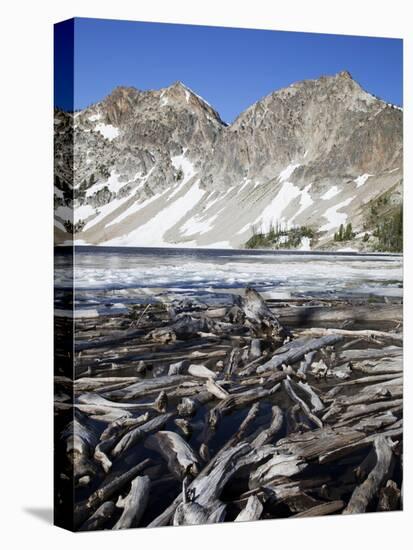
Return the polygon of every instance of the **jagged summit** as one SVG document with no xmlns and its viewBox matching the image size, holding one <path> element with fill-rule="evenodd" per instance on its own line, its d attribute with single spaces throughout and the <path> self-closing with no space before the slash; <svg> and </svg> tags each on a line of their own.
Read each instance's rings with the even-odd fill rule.
<svg viewBox="0 0 413 550">
<path fill-rule="evenodd" d="M 327 245 L 340 224 L 350 220 L 354 228 L 362 232 L 370 202 L 387 192 L 392 202 L 400 200 L 402 157 L 402 111 L 364 91 L 346 70 L 335 75 L 297 82 L 271 93 L 249 107 L 230 125 L 224 124 L 216 110 L 180 80 L 158 90 L 140 90 L 127 86 L 118 86 L 103 100 L 75 115 L 75 182 L 71 181 L 71 166 L 65 162 L 65 147 L 73 147 L 64 130 L 71 117 L 59 111 L 55 112 L 56 132 L 56 232 L 64 242 L 73 217 L 76 239 L 92 244 L 238 247 L 248 240 L 254 227 L 266 227 L 273 223 L 310 226 L 320 234 L 317 246 Z M 74 216 L 68 217 L 69 206 L 74 208 Z"/>
</svg>

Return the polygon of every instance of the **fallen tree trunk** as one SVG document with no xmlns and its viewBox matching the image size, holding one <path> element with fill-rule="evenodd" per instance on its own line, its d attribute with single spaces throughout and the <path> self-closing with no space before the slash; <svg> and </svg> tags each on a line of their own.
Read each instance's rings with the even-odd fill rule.
<svg viewBox="0 0 413 550">
<path fill-rule="evenodd" d="M 116 445 L 112 451 L 112 456 L 117 458 L 123 454 L 132 447 L 151 433 L 160 429 L 173 415 L 171 412 L 166 414 L 163 414 L 137 427 L 126 433 Z"/>
<path fill-rule="evenodd" d="M 131 483 L 131 489 L 127 496 L 123 498 L 119 496 L 116 506 L 123 509 L 123 512 L 113 528 L 114 530 L 131 528 L 133 526 L 138 526 L 141 518 L 146 509 L 149 498 L 149 494 L 151 482 L 148 476 L 137 476 Z"/>
<path fill-rule="evenodd" d="M 365 512 L 372 498 L 376 495 L 387 476 L 391 475 L 391 466 L 393 458 L 393 444 L 387 437 L 380 436 L 375 439 L 374 446 L 377 460 L 376 464 L 369 474 L 366 480 L 359 486 L 355 489 L 348 504 L 342 514 L 349 514 Z"/>
<path fill-rule="evenodd" d="M 275 355 L 268 361 L 256 369 L 258 374 L 262 373 L 268 370 L 275 370 L 279 368 L 284 364 L 293 364 L 300 360 L 308 353 L 322 348 L 327 346 L 331 346 L 343 340 L 343 336 L 339 335 L 328 335 L 323 337 L 314 339 L 307 339 L 303 341 L 301 345 L 285 352 L 281 354 Z"/>
<path fill-rule="evenodd" d="M 245 507 L 238 515 L 235 519 L 234 522 L 254 521 L 260 519 L 261 515 L 263 511 L 263 506 L 261 502 L 257 496 L 253 495 L 249 497 Z"/>
<path fill-rule="evenodd" d="M 188 475 L 194 477 L 198 474 L 199 468 L 199 460 L 190 446 L 176 433 L 169 431 L 159 431 L 148 438 L 145 443 L 145 447 L 156 451 L 166 460 L 169 470 L 176 478 L 181 480 Z"/>
</svg>

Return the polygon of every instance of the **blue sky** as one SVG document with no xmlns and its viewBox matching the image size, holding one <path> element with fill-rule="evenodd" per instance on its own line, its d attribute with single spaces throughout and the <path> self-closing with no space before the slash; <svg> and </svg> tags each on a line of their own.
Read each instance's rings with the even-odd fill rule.
<svg viewBox="0 0 413 550">
<path fill-rule="evenodd" d="M 103 98 L 119 85 L 132 86 L 144 90 L 165 87 L 179 79 L 214 106 L 225 121 L 230 122 L 247 107 L 269 93 L 299 80 L 334 74 L 345 69 L 368 91 L 392 103 L 402 106 L 402 83 L 403 51 L 402 40 L 379 38 L 211 27 L 75 18 L 74 109 L 82 108 Z M 57 72 L 54 104 L 67 109 L 71 108 L 71 86 L 61 80 L 61 72 Z M 68 45 L 71 33 L 56 31 L 55 67 L 68 58 Z"/>
</svg>

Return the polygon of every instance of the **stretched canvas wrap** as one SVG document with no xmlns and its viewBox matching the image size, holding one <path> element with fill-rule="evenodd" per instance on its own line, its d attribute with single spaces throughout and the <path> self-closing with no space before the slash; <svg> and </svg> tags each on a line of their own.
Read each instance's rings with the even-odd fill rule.
<svg viewBox="0 0 413 550">
<path fill-rule="evenodd" d="M 55 266 L 55 524 L 76 531 L 230 522 L 398 510 L 402 508 L 403 367 L 402 362 L 402 181 L 403 177 L 402 40 L 394 39 L 75 18 L 55 25 L 54 194 Z"/>
</svg>

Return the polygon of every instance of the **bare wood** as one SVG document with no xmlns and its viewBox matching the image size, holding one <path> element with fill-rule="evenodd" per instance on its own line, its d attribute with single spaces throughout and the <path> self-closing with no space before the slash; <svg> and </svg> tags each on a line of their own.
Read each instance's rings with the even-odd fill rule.
<svg viewBox="0 0 413 550">
<path fill-rule="evenodd" d="M 111 453 L 113 457 L 119 457 L 132 447 L 151 433 L 160 429 L 173 415 L 171 412 L 166 414 L 163 414 L 133 429 L 124 435 L 114 448 Z"/>
<path fill-rule="evenodd" d="M 371 471 L 365 481 L 355 489 L 346 508 L 342 514 L 360 513 L 365 512 L 369 503 L 379 490 L 386 476 L 389 475 L 393 458 L 392 443 L 387 437 L 380 436 L 375 439 L 374 445 L 377 461 L 375 466 Z"/>
<path fill-rule="evenodd" d="M 281 428 L 283 423 L 283 413 L 279 406 L 272 406 L 272 417 L 270 425 L 267 429 L 264 430 L 260 429 L 258 435 L 252 440 L 251 445 L 253 447 L 258 448 L 271 441 Z"/>
<path fill-rule="evenodd" d="M 337 500 L 335 501 L 327 502 L 320 504 L 302 512 L 295 514 L 291 517 L 295 518 L 310 517 L 315 517 L 327 515 L 336 513 L 340 511 L 344 508 L 345 504 L 342 500 Z"/>
<path fill-rule="evenodd" d="M 85 522 L 89 515 L 93 513 L 102 503 L 108 500 L 117 493 L 128 483 L 148 466 L 152 462 L 148 459 L 146 459 L 119 476 L 119 473 L 105 479 L 98 489 L 92 493 L 85 503 L 83 503 L 76 506 L 74 513 L 74 521 L 76 527 Z"/>
<path fill-rule="evenodd" d="M 122 514 L 116 523 L 113 528 L 114 530 L 130 528 L 132 526 L 138 526 L 141 518 L 147 506 L 149 495 L 151 482 L 149 476 L 137 476 L 131 483 L 131 487 L 130 491 L 125 498 L 119 497 L 116 506 L 123 509 Z"/>
<path fill-rule="evenodd" d="M 385 340 L 393 342 L 397 344 L 402 344 L 403 340 L 403 335 L 398 333 L 373 330 L 349 330 L 333 328 L 318 328 L 314 327 L 300 331 L 300 335 L 320 336 L 331 334 L 339 334 L 346 338 L 357 338 L 371 340 Z"/>
<path fill-rule="evenodd" d="M 302 411 L 314 424 L 320 428 L 324 427 L 323 426 L 323 422 L 316 415 L 312 413 L 309 407 L 306 402 L 297 395 L 292 386 L 290 379 L 286 378 L 282 383 L 287 393 L 291 399 L 299 405 Z"/>
<path fill-rule="evenodd" d="M 390 511 L 398 509 L 401 497 L 401 492 L 396 483 L 392 480 L 388 480 L 386 486 L 380 490 L 379 499 L 377 510 L 380 511 Z"/>
<path fill-rule="evenodd" d="M 263 506 L 261 502 L 257 496 L 251 495 L 248 499 L 245 507 L 238 515 L 235 519 L 234 522 L 252 521 L 259 520 L 263 511 Z"/>
<path fill-rule="evenodd" d="M 111 501 L 107 501 L 102 504 L 79 528 L 79 531 L 90 531 L 100 529 L 102 529 L 106 523 L 112 516 L 115 510 L 115 504 Z"/>
<path fill-rule="evenodd" d="M 184 441 L 179 434 L 169 431 L 158 431 L 157 433 L 148 437 L 145 443 L 145 447 L 156 451 L 161 454 L 166 461 L 170 472 L 178 479 L 184 479 L 187 475 L 196 476 L 199 470 L 199 460 L 195 453 L 188 443 Z"/>
<path fill-rule="evenodd" d="M 284 353 L 272 356 L 274 357 L 256 369 L 258 374 L 270 370 L 275 370 L 279 368 L 284 364 L 293 364 L 299 361 L 308 353 L 312 351 L 318 350 L 326 346 L 331 346 L 343 340 L 343 337 L 339 335 L 329 335 L 319 338 L 306 340 L 298 347 L 290 349 Z"/>
</svg>

